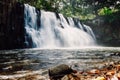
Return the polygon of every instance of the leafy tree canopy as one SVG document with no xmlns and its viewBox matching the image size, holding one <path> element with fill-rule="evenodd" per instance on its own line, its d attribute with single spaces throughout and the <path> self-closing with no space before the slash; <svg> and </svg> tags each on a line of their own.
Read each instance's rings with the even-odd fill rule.
<svg viewBox="0 0 120 80">
<path fill-rule="evenodd" d="M 27 3 L 36 7 L 42 9 L 50 11 L 59 12 L 67 16 L 78 17 L 76 18 L 87 19 L 91 19 L 97 16 L 102 15 L 110 15 L 112 14 L 120 11 L 120 1 L 118 0 L 18 0 L 18 1 L 23 3 Z"/>
</svg>

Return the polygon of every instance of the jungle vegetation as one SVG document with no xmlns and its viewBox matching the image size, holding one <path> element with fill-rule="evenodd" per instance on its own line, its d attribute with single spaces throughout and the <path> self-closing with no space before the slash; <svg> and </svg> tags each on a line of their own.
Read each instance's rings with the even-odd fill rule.
<svg viewBox="0 0 120 80">
<path fill-rule="evenodd" d="M 120 18 L 119 14 L 120 12 L 120 1 L 118 0 L 17 0 L 22 3 L 26 3 L 41 9 L 45 9 L 44 10 L 56 12 L 64 14 L 66 16 L 68 16 L 78 18 L 85 20 L 88 19 L 92 19 L 98 16 L 105 16 L 107 20 L 108 17 L 110 20 L 110 22 L 116 19 Z"/>
</svg>

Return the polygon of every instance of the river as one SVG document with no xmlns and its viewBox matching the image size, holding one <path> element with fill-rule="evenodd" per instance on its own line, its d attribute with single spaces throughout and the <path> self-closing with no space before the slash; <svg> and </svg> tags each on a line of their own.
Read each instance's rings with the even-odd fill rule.
<svg viewBox="0 0 120 80">
<path fill-rule="evenodd" d="M 12 75 L 17 73 L 15 72 L 21 71 L 25 72 L 26 71 L 41 71 L 40 75 L 41 73 L 42 75 L 42 70 L 43 72 L 47 70 L 51 67 L 53 67 L 60 64 L 66 64 L 70 66 L 72 68 L 78 70 L 85 70 L 93 68 L 100 68 L 107 64 L 109 64 L 113 62 L 117 62 L 120 61 L 120 47 L 86 47 L 84 48 L 73 48 L 51 49 L 41 49 L 37 48 L 27 49 L 23 49 L 5 50 L 1 50 L 0 53 L 0 71 L 2 76 L 8 75 Z"/>
</svg>

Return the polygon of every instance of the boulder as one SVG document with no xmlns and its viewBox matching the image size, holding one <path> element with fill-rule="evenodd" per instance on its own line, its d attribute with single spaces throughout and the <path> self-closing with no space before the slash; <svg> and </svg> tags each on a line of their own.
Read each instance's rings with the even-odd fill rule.
<svg viewBox="0 0 120 80">
<path fill-rule="evenodd" d="M 62 77 L 75 71 L 73 70 L 69 67 L 69 66 L 65 64 L 61 64 L 61 65 L 56 66 L 52 68 L 51 68 L 48 70 L 50 79 L 53 80 L 61 79 Z"/>
</svg>

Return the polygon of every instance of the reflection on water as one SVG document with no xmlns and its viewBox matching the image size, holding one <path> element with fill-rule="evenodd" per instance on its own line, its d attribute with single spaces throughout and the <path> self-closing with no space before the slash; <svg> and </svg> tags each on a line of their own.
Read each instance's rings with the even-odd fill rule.
<svg viewBox="0 0 120 80">
<path fill-rule="evenodd" d="M 82 70 L 97 67 L 99 68 L 110 62 L 119 61 L 120 61 L 120 48 L 110 48 L 100 47 L 98 48 L 91 48 L 73 49 L 30 49 L 12 50 L 8 50 L 0 51 L 0 72 L 8 71 L 12 72 L 17 71 L 34 70 L 47 69 L 51 67 L 55 66 L 59 64 L 67 64 L 74 68 L 78 70 Z"/>
</svg>

